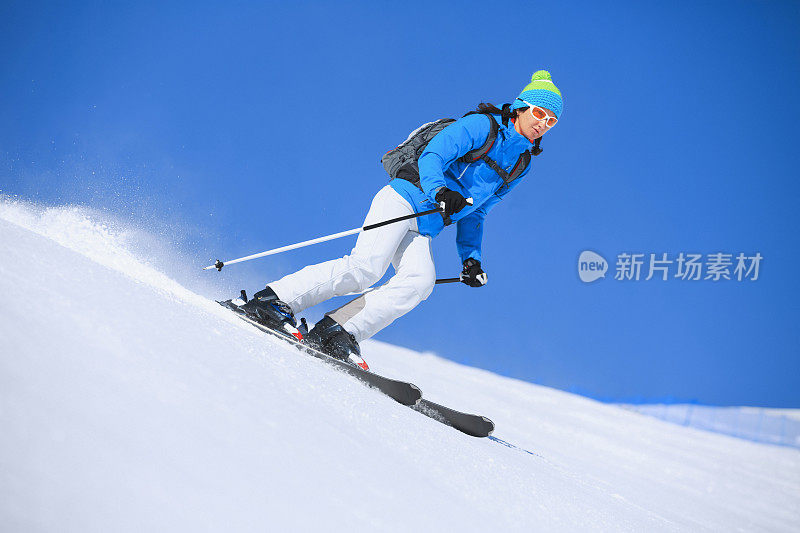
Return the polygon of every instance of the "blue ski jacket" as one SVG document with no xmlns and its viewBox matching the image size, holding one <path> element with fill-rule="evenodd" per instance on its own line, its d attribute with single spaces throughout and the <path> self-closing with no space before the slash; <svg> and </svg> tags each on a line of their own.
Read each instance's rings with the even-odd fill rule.
<svg viewBox="0 0 800 533">
<path fill-rule="evenodd" d="M 462 262 L 471 257 L 480 261 L 484 219 L 488 212 L 528 174 L 531 164 L 517 179 L 506 185 L 501 176 L 481 160 L 469 164 L 458 160 L 466 153 L 483 145 L 490 131 L 490 118 L 482 114 L 472 114 L 457 120 L 438 133 L 428 144 L 418 161 L 421 189 L 405 179 L 397 178 L 390 181 L 390 185 L 410 203 L 416 213 L 436 208 L 435 195 L 440 187 L 446 187 L 474 200 L 473 204 L 452 215 L 451 220 L 457 224 L 457 248 Z M 509 172 L 523 151 L 532 149 L 533 144 L 515 130 L 513 123 L 503 126 L 501 116 L 494 115 L 499 127 L 497 138 L 487 156 Z M 420 217 L 417 221 L 420 234 L 436 237 L 444 227 L 443 217 L 438 213 Z"/>
</svg>

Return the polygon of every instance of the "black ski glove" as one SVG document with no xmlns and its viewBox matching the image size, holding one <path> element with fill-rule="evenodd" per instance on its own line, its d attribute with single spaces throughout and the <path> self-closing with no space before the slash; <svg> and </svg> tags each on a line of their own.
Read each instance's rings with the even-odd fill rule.
<svg viewBox="0 0 800 533">
<path fill-rule="evenodd" d="M 467 205 L 467 200 L 459 193 L 444 187 L 439 190 L 435 196 L 435 200 L 444 210 L 445 219 L 449 219 L 450 215 L 457 213 Z"/>
<path fill-rule="evenodd" d="M 463 269 L 460 278 L 461 282 L 473 287 L 480 287 L 484 285 L 488 282 L 488 275 L 482 270 L 480 261 L 476 260 L 472 258 L 468 258 L 463 264 Z"/>
</svg>

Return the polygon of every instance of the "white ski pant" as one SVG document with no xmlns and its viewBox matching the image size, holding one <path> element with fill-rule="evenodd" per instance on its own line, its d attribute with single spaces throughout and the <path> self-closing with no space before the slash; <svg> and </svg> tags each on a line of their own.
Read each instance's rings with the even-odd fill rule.
<svg viewBox="0 0 800 533">
<path fill-rule="evenodd" d="M 396 273 L 385 284 L 360 296 L 328 314 L 360 341 L 369 338 L 401 316 L 407 313 L 430 295 L 435 283 L 435 270 L 431 247 L 431 238 L 418 233 L 416 219 L 410 219 L 360 233 L 350 255 L 304 268 L 268 285 L 296 313 L 333 297 L 366 290 L 382 277 L 391 263 Z M 375 195 L 363 225 L 415 213 L 408 202 L 388 184 Z"/>
</svg>

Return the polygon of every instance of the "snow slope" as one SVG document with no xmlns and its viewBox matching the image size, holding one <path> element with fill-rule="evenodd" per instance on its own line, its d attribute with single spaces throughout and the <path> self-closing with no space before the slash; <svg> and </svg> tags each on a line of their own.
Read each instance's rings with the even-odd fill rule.
<svg viewBox="0 0 800 533">
<path fill-rule="evenodd" d="M 126 248 L 124 236 L 75 208 L 41 209 L 4 200 L 0 204 L 0 526 L 3 531 L 252 531 L 283 530 L 478 531 L 488 527 L 516 531 L 800 531 L 800 451 L 748 442 L 671 424 L 563 392 L 515 380 L 379 342 L 366 342 L 363 349 L 374 371 L 414 381 L 429 399 L 489 416 L 497 424 L 496 436 L 517 446 L 468 437 L 400 405 L 252 328 L 219 306 L 142 263 Z"/>
</svg>

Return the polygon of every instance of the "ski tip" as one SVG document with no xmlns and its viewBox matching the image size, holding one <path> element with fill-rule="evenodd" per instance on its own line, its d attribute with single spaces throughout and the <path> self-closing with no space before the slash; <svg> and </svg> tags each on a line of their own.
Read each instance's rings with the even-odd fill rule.
<svg viewBox="0 0 800 533">
<path fill-rule="evenodd" d="M 486 423 L 489 427 L 490 429 L 487 431 L 486 436 L 490 436 L 493 432 L 495 428 L 495 425 L 492 420 L 491 420 L 484 416 L 480 416 Z"/>
<path fill-rule="evenodd" d="M 420 388 L 415 385 L 410 383 L 410 387 L 415 391 L 417 397 L 413 404 L 410 406 L 413 407 L 419 405 L 419 404 L 422 400 L 422 392 Z"/>
</svg>

